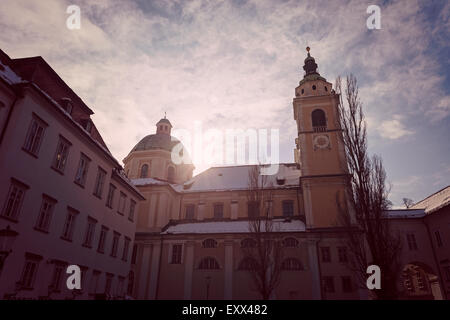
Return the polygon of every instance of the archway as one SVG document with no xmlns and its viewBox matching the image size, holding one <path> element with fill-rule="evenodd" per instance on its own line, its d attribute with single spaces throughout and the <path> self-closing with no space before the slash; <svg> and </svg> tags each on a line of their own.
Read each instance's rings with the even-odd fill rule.
<svg viewBox="0 0 450 320">
<path fill-rule="evenodd" d="M 411 262 L 402 267 L 400 278 L 400 295 L 401 299 L 412 300 L 442 300 L 443 298 L 439 279 L 433 269 L 424 263 L 420 262 Z"/>
</svg>

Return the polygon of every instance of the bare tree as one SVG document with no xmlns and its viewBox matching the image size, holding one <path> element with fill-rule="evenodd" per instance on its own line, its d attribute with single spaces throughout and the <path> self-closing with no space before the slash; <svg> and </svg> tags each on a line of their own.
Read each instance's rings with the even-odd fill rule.
<svg viewBox="0 0 450 320">
<path fill-rule="evenodd" d="M 406 209 L 408 209 L 412 206 L 414 205 L 414 201 L 412 199 L 408 198 L 404 198 L 402 199 L 404 206 L 405 204 Z"/>
<path fill-rule="evenodd" d="M 347 227 L 347 244 L 352 257 L 350 267 L 358 274 L 362 287 L 366 285 L 367 276 L 366 271 L 368 265 L 374 264 L 379 266 L 381 270 L 381 289 L 372 291 L 376 299 L 396 299 L 398 295 L 396 286 L 399 269 L 399 254 L 401 250 L 401 243 L 399 237 L 391 232 L 385 212 L 389 208 L 391 203 L 388 199 L 389 189 L 386 184 L 386 174 L 380 157 L 376 155 L 370 157 L 367 150 L 367 135 L 366 124 L 361 102 L 359 96 L 357 81 L 355 76 L 351 75 L 346 78 L 345 85 L 345 100 L 342 90 L 342 82 L 339 76 L 336 82 L 336 91 L 339 95 L 339 120 L 343 138 L 347 167 L 349 175 L 349 184 L 348 191 L 345 197 L 349 204 L 342 202 L 337 194 L 337 198 L 340 209 L 343 225 Z M 354 211 L 354 218 L 349 212 Z"/>
<path fill-rule="evenodd" d="M 248 189 L 247 196 L 249 207 L 249 238 L 247 242 L 243 247 L 244 259 L 247 263 L 245 268 L 250 274 L 256 289 L 264 300 L 268 299 L 272 296 L 274 289 L 278 286 L 281 274 L 281 265 L 283 253 L 280 236 L 275 227 L 273 219 L 272 197 L 273 195 L 271 186 L 267 181 L 268 176 L 260 174 L 261 165 L 251 167 L 248 177 Z"/>
</svg>

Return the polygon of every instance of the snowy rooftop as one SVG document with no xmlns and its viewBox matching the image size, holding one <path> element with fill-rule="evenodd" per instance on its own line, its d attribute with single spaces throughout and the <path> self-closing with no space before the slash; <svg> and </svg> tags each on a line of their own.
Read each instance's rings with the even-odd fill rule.
<svg viewBox="0 0 450 320">
<path fill-rule="evenodd" d="M 414 209 L 424 209 L 427 214 L 435 211 L 450 204 L 450 186 L 446 187 L 413 205 L 411 208 Z"/>
<path fill-rule="evenodd" d="M 8 83 L 11 84 L 21 83 L 23 80 L 8 66 L 0 62 L 0 77 Z"/>
<path fill-rule="evenodd" d="M 160 180 L 153 178 L 140 178 L 136 179 L 131 179 L 132 183 L 136 186 L 151 185 L 168 185 L 169 183 L 165 181 Z"/>
<path fill-rule="evenodd" d="M 421 209 L 396 209 L 392 210 L 387 210 L 386 213 L 389 219 L 390 218 L 395 218 L 399 219 L 404 218 L 418 218 L 423 217 L 427 214 L 425 214 L 425 210 Z"/>
<path fill-rule="evenodd" d="M 169 227 L 161 234 L 188 234 L 192 233 L 199 234 L 222 233 L 249 233 L 249 220 L 233 220 L 231 221 L 224 221 L 202 222 L 180 223 Z M 295 220 L 273 219 L 273 232 L 304 232 L 306 228 L 304 223 L 299 220 Z"/>
<path fill-rule="evenodd" d="M 250 171 L 256 166 L 254 165 L 245 165 L 241 166 L 213 167 L 208 169 L 192 178 L 192 179 L 181 185 L 173 185 L 174 189 L 180 192 L 191 192 L 214 191 L 244 190 L 248 189 L 249 182 L 248 179 Z M 290 164 L 279 164 L 278 171 L 276 174 L 266 176 L 266 187 L 281 188 L 285 188 L 298 186 L 300 174 L 300 170 L 297 168 L 295 163 Z M 260 181 L 265 178 L 260 177 Z"/>
</svg>

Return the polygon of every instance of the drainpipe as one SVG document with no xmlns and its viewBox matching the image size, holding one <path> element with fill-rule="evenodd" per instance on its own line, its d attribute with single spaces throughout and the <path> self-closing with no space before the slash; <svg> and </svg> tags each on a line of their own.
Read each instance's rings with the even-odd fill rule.
<svg viewBox="0 0 450 320">
<path fill-rule="evenodd" d="M 440 266 L 435 249 L 434 243 L 431 234 L 429 226 L 426 222 L 425 220 L 425 216 L 422 221 L 426 227 L 428 236 L 429 238 L 432 249 L 433 256 L 438 273 L 439 277 L 439 281 L 441 288 L 441 292 L 443 295 L 444 300 L 447 300 L 447 293 L 445 285 L 443 281 L 443 279 Z"/>
</svg>

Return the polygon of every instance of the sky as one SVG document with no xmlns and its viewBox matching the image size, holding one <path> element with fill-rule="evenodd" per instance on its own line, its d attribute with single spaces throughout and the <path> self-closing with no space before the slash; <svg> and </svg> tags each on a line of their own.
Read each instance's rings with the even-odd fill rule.
<svg viewBox="0 0 450 320">
<path fill-rule="evenodd" d="M 200 123 L 203 131 L 214 129 L 224 132 L 228 129 L 278 129 L 280 140 L 280 162 L 293 162 L 296 132 L 292 103 L 295 88 L 303 77 L 303 61 L 306 56 L 305 46 L 310 46 L 322 76 L 333 84 L 337 76 L 353 73 L 357 78 L 368 126 L 369 152 L 382 157 L 391 188 L 390 199 L 396 207 L 401 207 L 403 196 L 417 201 L 450 184 L 450 2 L 446 1 L 278 1 L 187 1 L 105 0 L 99 1 L 77 0 L 3 0 L 0 9 L 0 48 L 13 58 L 42 56 L 95 113 L 93 120 L 114 156 L 121 161 L 141 138 L 155 132 L 155 124 L 165 113 L 174 127 L 193 131 L 194 123 Z M 365 11 L 373 3 L 381 8 L 381 29 L 367 29 L 366 21 L 370 15 Z M 66 22 L 70 15 L 66 11 L 69 4 L 80 7 L 80 29 L 67 29 Z M 199 173 L 210 165 L 198 160 L 195 173 Z"/>
</svg>

